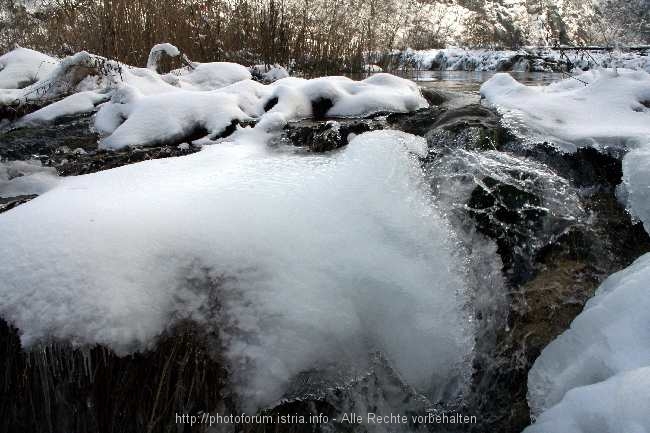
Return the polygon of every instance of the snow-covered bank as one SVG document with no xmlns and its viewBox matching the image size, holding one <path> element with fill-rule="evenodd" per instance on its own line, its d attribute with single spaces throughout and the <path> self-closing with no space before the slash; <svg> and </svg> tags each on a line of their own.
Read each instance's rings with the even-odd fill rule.
<svg viewBox="0 0 650 433">
<path fill-rule="evenodd" d="M 424 139 L 397 132 L 372 132 L 355 138 L 345 151 L 333 156 L 303 156 L 268 150 L 254 129 L 237 134 L 234 141 L 206 147 L 203 151 L 183 158 L 150 161 L 90 175 L 63 179 L 59 186 L 28 203 L 6 213 L 0 218 L 1 255 L 6 258 L 0 265 L 0 315 L 18 327 L 25 347 L 56 337 L 79 345 L 101 343 L 125 353 L 153 345 L 156 337 L 176 320 L 190 318 L 218 331 L 244 403 L 250 408 L 279 398 L 287 382 L 301 371 L 334 363 L 362 368 L 369 350 L 382 350 L 407 382 L 425 392 L 448 383 L 465 365 L 472 344 L 463 308 L 463 258 L 457 257 L 449 227 L 434 209 L 420 180 L 418 164 L 405 148 L 423 152 Z"/>
<path fill-rule="evenodd" d="M 101 145 L 106 148 L 116 149 L 131 145 L 172 144 L 205 136 L 214 139 L 233 131 L 236 124 L 245 121 L 259 121 L 259 127 L 266 130 L 282 128 L 287 122 L 312 117 L 335 116 L 343 117 L 365 116 L 378 112 L 408 112 L 428 105 L 415 83 L 387 74 L 378 74 L 359 82 L 343 77 L 325 77 L 309 80 L 286 77 L 286 71 L 276 68 L 265 72 L 264 79 L 273 83 L 265 84 L 252 80 L 251 72 L 243 66 L 231 63 L 220 62 L 197 64 L 161 75 L 155 71 L 156 56 L 163 52 L 179 55 L 172 45 L 164 45 L 153 48 L 149 68 L 133 68 L 83 52 L 62 60 L 48 76 L 23 89 L 0 89 L 0 103 L 39 103 L 49 99 L 57 102 L 21 117 L 17 124 L 47 122 L 65 116 L 98 110 L 94 127 L 103 135 Z"/>
<path fill-rule="evenodd" d="M 650 400 L 648 368 L 650 364 L 650 309 L 649 300 L 650 255 L 646 254 L 629 267 L 609 277 L 600 287 L 570 328 L 544 349 L 528 375 L 528 399 L 533 415 L 537 415 L 537 423 L 528 428 L 526 432 L 612 433 L 646 431 L 649 427 Z M 482 86 L 480 93 L 503 113 L 503 121 L 510 129 L 528 140 L 531 146 L 542 141 L 549 141 L 565 151 L 573 152 L 579 147 L 592 146 L 602 151 L 613 150 L 619 154 L 629 150 L 623 161 L 623 183 L 620 187 L 620 194 L 633 214 L 638 215 L 644 223 L 646 231 L 650 231 L 649 195 L 650 181 L 646 171 L 650 164 L 650 75 L 646 71 L 614 70 L 597 70 L 541 88 L 524 87 L 505 74 L 498 74 Z"/>
<path fill-rule="evenodd" d="M 563 53 L 558 50 L 548 49 L 495 50 L 453 48 L 422 50 L 407 49 L 393 53 L 391 57 L 396 65 L 402 68 L 414 68 L 422 70 L 473 71 L 506 71 L 529 72 L 557 72 L 604 67 L 612 68 L 617 67 L 650 71 L 650 60 L 649 53 L 631 52 L 580 52 L 567 50 Z"/>
</svg>

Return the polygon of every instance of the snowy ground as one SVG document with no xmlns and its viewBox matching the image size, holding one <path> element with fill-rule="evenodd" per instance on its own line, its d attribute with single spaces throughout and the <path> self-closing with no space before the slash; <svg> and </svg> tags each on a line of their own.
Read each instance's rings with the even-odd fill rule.
<svg viewBox="0 0 650 433">
<path fill-rule="evenodd" d="M 650 430 L 650 371 L 650 307 L 648 303 L 650 268 L 650 254 L 645 254 L 632 265 L 607 279 L 568 330 L 545 348 L 529 373 L 528 392 L 529 404 L 538 421 L 525 432 L 536 433 L 560 431 L 570 433 L 593 433 L 644 432 Z M 594 71 L 542 88 L 528 88 L 514 81 L 508 74 L 498 74 L 482 86 L 481 93 L 487 102 L 497 107 L 504 115 L 504 121 L 517 133 L 529 136 L 531 144 L 543 140 L 550 141 L 565 151 L 572 152 L 578 147 L 593 146 L 603 151 L 628 152 L 623 161 L 623 182 L 620 198 L 625 201 L 630 211 L 643 221 L 646 231 L 650 230 L 650 205 L 648 168 L 650 164 L 650 73 L 620 69 Z"/>
</svg>

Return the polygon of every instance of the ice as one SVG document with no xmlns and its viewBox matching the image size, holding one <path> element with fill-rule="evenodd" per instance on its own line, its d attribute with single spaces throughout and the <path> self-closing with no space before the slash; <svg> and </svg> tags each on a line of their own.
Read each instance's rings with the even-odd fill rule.
<svg viewBox="0 0 650 433">
<path fill-rule="evenodd" d="M 29 161 L 14 161 L 0 162 L 0 197 L 12 197 L 24 195 L 41 194 L 57 185 L 60 180 L 54 168 L 48 167 L 43 167 L 40 161 L 35 160 Z"/>
<path fill-rule="evenodd" d="M 560 403 L 542 414 L 535 424 L 525 429 L 523 433 L 548 433 L 552 432 L 575 433 L 644 433 L 650 432 L 650 391 L 650 367 L 643 367 L 618 374 L 607 380 L 593 385 L 577 388 L 568 392 Z"/>
<path fill-rule="evenodd" d="M 0 57 L 0 89 L 17 89 L 33 83 L 44 77 L 48 76 L 58 65 L 58 60 L 39 52 L 26 48 L 18 47 L 13 50 L 1 56 Z"/>
<path fill-rule="evenodd" d="M 106 344 L 122 355 L 154 345 L 157 336 L 178 320 L 190 318 L 218 332 L 235 387 L 245 407 L 251 410 L 280 398 L 288 381 L 303 370 L 335 365 L 365 366 L 369 353 L 380 349 L 405 381 L 421 391 L 433 393 L 466 368 L 472 344 L 470 326 L 463 308 L 465 304 L 464 258 L 457 252 L 455 236 L 435 207 L 423 181 L 418 159 L 406 149 L 426 152 L 425 139 L 393 131 L 372 132 L 355 137 L 344 150 L 330 155 L 307 155 L 266 147 L 267 134 L 259 128 L 236 131 L 230 140 L 208 146 L 198 153 L 178 158 L 153 160 L 92 174 L 62 179 L 57 187 L 0 217 L 0 281 L 0 315 L 19 328 L 22 344 L 27 347 L 52 339 L 63 339 L 77 345 Z"/>
<path fill-rule="evenodd" d="M 601 69 L 584 73 L 575 78 L 570 78 L 545 86 L 526 86 L 518 82 L 508 74 L 497 74 L 481 86 L 481 94 L 489 104 L 497 107 L 504 116 L 504 122 L 520 135 L 533 141 L 550 141 L 566 151 L 575 151 L 577 147 L 592 146 L 602 150 L 611 147 L 622 149 L 633 145 L 650 134 L 650 109 L 646 106 L 650 98 L 650 74 L 644 71 Z"/>
</svg>

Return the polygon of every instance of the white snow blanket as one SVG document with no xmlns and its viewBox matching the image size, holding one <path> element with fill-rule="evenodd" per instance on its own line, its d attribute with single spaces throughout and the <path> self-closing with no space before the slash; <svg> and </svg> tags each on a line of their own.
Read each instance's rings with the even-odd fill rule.
<svg viewBox="0 0 650 433">
<path fill-rule="evenodd" d="M 280 129 L 289 121 L 312 117 L 312 102 L 324 98 L 332 102 L 332 107 L 327 110 L 327 116 L 346 117 L 367 116 L 380 111 L 407 112 L 428 106 L 415 83 L 389 74 L 378 74 L 358 82 L 345 77 L 326 77 L 309 80 L 297 78 L 285 78 L 268 85 L 246 79 L 210 92 L 192 92 L 179 89 L 155 95 L 143 95 L 136 86 L 124 86 L 115 93 L 111 102 L 103 106 L 97 115 L 96 128 L 106 136 L 100 143 L 105 148 L 116 149 L 131 145 L 150 145 L 178 140 L 197 130 L 205 130 L 209 136 L 217 136 L 235 120 L 259 120 L 257 127 L 270 131 Z M 275 98 L 278 102 L 265 113 L 264 108 L 267 103 Z"/>
<path fill-rule="evenodd" d="M 153 160 L 92 174 L 61 179 L 59 185 L 35 199 L 0 216 L 0 315 L 18 328 L 24 347 L 57 338 L 78 345 L 102 343 L 123 354 L 153 346 L 157 336 L 181 319 L 190 318 L 219 333 L 235 387 L 247 412 L 281 397 L 286 384 L 302 370 L 339 365 L 364 368 L 369 352 L 381 350 L 407 383 L 426 393 L 442 388 L 461 371 L 467 371 L 472 344 L 470 321 L 465 312 L 464 257 L 459 256 L 454 235 L 433 204 L 416 157 L 426 153 L 425 139 L 389 130 L 357 135 L 345 149 L 332 155 L 304 155 L 292 149 L 271 149 L 264 143 L 270 136 L 258 128 L 238 131 L 228 140 L 186 157 Z"/>
</svg>

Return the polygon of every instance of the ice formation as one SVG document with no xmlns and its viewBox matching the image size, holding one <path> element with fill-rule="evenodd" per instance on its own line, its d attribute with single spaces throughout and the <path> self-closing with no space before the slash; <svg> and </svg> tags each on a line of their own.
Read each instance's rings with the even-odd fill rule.
<svg viewBox="0 0 650 433">
<path fill-rule="evenodd" d="M 423 153 L 427 146 L 424 139 L 397 132 L 373 132 L 356 137 L 344 151 L 331 155 L 298 155 L 291 151 L 268 149 L 261 130 L 247 128 L 232 135 L 232 141 L 215 144 L 187 157 L 148 161 L 94 174 L 62 179 L 58 186 L 28 203 L 7 212 L 0 218 L 0 280 L 0 315 L 18 327 L 25 347 L 54 337 L 80 345 L 102 343 L 123 354 L 153 345 L 157 336 L 178 319 L 189 318 L 219 331 L 237 388 L 248 408 L 278 399 L 287 381 L 304 369 L 340 363 L 362 366 L 371 350 L 382 350 L 406 382 L 425 392 L 434 390 L 463 368 L 471 348 L 471 338 L 463 308 L 463 258 L 456 255 L 453 235 L 443 218 L 438 215 L 422 182 L 418 161 L 404 148 Z"/>
</svg>

